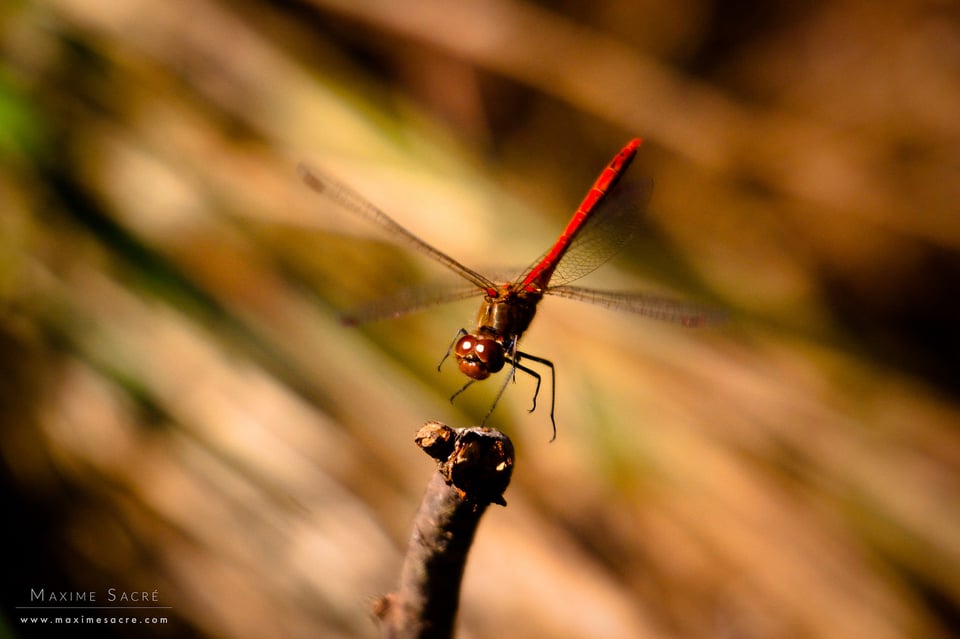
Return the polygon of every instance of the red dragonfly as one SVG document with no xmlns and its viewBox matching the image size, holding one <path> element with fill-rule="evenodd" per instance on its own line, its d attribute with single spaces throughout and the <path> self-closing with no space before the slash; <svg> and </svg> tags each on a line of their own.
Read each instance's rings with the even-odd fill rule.
<svg viewBox="0 0 960 639">
<path fill-rule="evenodd" d="M 646 294 L 603 291 L 567 285 L 594 270 L 609 259 L 632 235 L 646 207 L 652 187 L 650 179 L 622 180 L 641 143 L 641 139 L 632 139 L 612 160 L 599 176 L 554 245 L 511 282 L 499 283 L 471 269 L 420 239 L 343 183 L 301 165 L 300 174 L 310 188 L 354 214 L 385 229 L 390 235 L 432 258 L 469 282 L 470 287 L 439 292 L 435 289 L 409 289 L 395 297 L 366 308 L 356 315 L 345 319 L 350 324 L 397 316 L 436 304 L 483 295 L 474 332 L 461 328 L 441 361 L 440 366 L 452 352 L 460 370 L 471 379 L 452 396 L 451 401 L 475 381 L 482 380 L 510 365 L 510 371 L 484 420 L 489 418 L 509 382 L 519 370 L 535 378 L 536 384 L 531 412 L 535 409 L 542 375 L 520 362 L 526 359 L 543 365 L 550 369 L 552 394 L 550 416 L 555 439 L 555 369 L 552 361 L 518 350 L 519 340 L 533 320 L 538 304 L 544 295 L 554 295 L 583 301 L 685 326 L 701 326 L 709 320 L 712 313 L 698 305 Z"/>
</svg>

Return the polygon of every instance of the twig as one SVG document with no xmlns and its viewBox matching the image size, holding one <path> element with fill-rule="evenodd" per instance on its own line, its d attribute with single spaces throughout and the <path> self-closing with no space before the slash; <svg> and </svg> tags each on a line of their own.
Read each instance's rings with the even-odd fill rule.
<svg viewBox="0 0 960 639">
<path fill-rule="evenodd" d="M 387 639 L 436 639 L 452 637 L 464 565 L 480 518 L 490 503 L 506 505 L 502 495 L 509 483 L 514 461 L 513 447 L 508 437 L 498 431 L 485 428 L 454 429 L 438 422 L 429 422 L 417 433 L 416 442 L 425 452 L 438 461 L 438 470 L 431 479 L 414 521 L 413 530 L 402 569 L 399 590 L 379 599 L 374 606 L 374 614 L 379 619 L 382 638 Z"/>
</svg>

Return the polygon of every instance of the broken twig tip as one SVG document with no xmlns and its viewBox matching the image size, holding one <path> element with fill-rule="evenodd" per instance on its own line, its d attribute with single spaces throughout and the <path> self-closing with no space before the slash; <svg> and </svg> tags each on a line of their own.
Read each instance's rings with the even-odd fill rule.
<svg viewBox="0 0 960 639">
<path fill-rule="evenodd" d="M 417 445 L 438 462 L 438 470 L 448 484 L 454 486 L 465 500 L 484 505 L 491 503 L 506 506 L 503 494 L 509 484 L 514 464 L 514 448 L 509 438 L 499 430 L 483 427 L 476 427 L 456 429 L 433 420 L 422 427 L 415 438 Z"/>
</svg>

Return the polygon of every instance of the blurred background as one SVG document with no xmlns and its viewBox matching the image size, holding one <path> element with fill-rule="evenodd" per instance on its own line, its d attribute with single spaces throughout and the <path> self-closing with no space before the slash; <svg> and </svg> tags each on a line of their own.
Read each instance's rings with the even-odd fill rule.
<svg viewBox="0 0 960 639">
<path fill-rule="evenodd" d="M 527 414 L 533 383 L 520 377 L 489 422 L 513 436 L 518 458 L 507 506 L 487 512 L 467 567 L 458 623 L 461 637 L 637 638 L 642 637 L 950 637 L 960 630 L 960 425 L 956 294 L 960 279 L 960 5 L 951 1 L 833 2 L 578 2 L 312 0 L 11 0 L 0 6 L 0 367 L 0 461 L 5 535 L 1 637 L 31 637 L 49 630 L 20 621 L 35 589 L 51 592 L 155 592 L 167 625 L 98 626 L 105 637 L 374 637 L 369 604 L 394 587 L 418 499 L 434 467 L 411 440 L 426 419 L 463 427 L 482 420 L 499 382 L 478 383 L 451 405 L 448 398 L 463 382 L 455 367 L 435 368 L 457 329 L 474 321 L 475 300 L 356 328 L 341 326 L 337 313 L 405 287 L 444 278 L 441 270 L 306 189 L 295 172 L 301 160 L 350 184 L 412 231 L 475 268 L 522 267 L 549 246 L 596 175 L 630 137 L 645 138 L 633 170 L 655 179 L 654 196 L 640 238 L 583 285 L 670 294 L 727 310 L 723 326 L 688 330 L 561 299 L 546 299 L 522 347 L 556 364 L 558 440 L 552 444 L 546 406 Z"/>
</svg>

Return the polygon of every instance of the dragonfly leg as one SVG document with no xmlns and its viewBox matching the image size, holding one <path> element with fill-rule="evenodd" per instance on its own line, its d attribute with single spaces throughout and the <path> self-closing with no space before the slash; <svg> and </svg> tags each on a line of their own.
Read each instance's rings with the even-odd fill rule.
<svg viewBox="0 0 960 639">
<path fill-rule="evenodd" d="M 511 361 L 515 369 L 519 369 L 535 378 L 537 382 L 533 399 L 533 405 L 530 412 L 536 409 L 536 401 L 539 393 L 541 380 L 540 374 L 525 366 L 519 363 L 520 358 L 524 358 L 542 364 L 550 369 L 551 385 L 551 403 L 550 416 L 553 433 L 550 442 L 554 441 L 556 437 L 555 408 L 556 392 L 556 382 L 555 367 L 552 361 L 520 351 L 516 351 L 515 357 Z"/>
<path fill-rule="evenodd" d="M 467 389 L 467 388 L 473 384 L 475 380 L 470 379 L 459 389 L 454 393 L 450 396 L 450 402 L 453 403 L 454 399 Z"/>
<path fill-rule="evenodd" d="M 514 371 L 518 369 L 527 374 L 536 380 L 536 385 L 532 401 L 532 407 L 527 411 L 533 413 L 536 409 L 542 378 L 540 374 L 532 369 L 523 365 L 516 359 L 510 359 L 509 362 L 511 364 Z"/>
<path fill-rule="evenodd" d="M 521 359 L 526 359 L 543 365 L 550 369 L 551 385 L 551 400 L 550 417 L 552 429 L 551 443 L 556 439 L 557 432 L 555 418 L 556 384 L 555 366 L 552 361 L 517 350 L 517 344 L 514 340 L 510 345 L 510 353 L 504 357 L 506 362 L 510 364 L 510 369 L 497 394 L 488 412 L 481 422 L 481 426 L 485 425 L 491 416 L 504 393 L 508 384 L 512 381 L 516 382 L 516 371 L 520 370 L 536 380 L 536 384 L 531 407 L 528 412 L 535 411 L 542 381 L 542 375 L 531 368 L 521 363 Z M 451 402 L 471 385 L 476 380 L 470 379 L 449 398 Z M 467 332 L 461 328 L 440 364 L 447 358 L 458 340 Z"/>
<path fill-rule="evenodd" d="M 438 364 L 437 370 L 440 371 L 443 364 L 450 355 L 459 339 L 468 333 L 464 328 L 460 328 L 445 353 Z M 471 382 L 468 382 L 465 386 L 455 393 L 451 400 L 459 394 L 469 386 Z"/>
<path fill-rule="evenodd" d="M 506 378 L 502 384 L 491 406 L 480 425 L 484 426 L 494 411 L 505 391 L 507 386 L 511 380 L 515 378 L 516 371 L 516 367 L 512 366 Z"/>
</svg>

